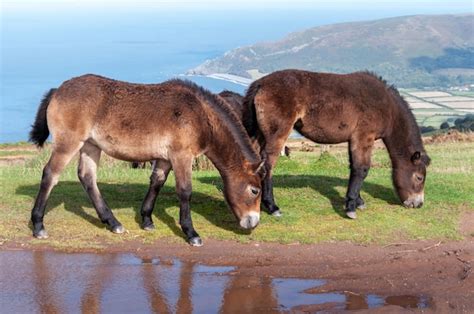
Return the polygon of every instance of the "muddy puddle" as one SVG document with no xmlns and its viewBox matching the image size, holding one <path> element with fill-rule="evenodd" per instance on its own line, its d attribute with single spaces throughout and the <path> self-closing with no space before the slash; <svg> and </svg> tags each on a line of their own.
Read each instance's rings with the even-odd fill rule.
<svg viewBox="0 0 474 314">
<path fill-rule="evenodd" d="M 230 266 L 210 266 L 197 263 L 184 262 L 177 259 L 143 259 L 131 254 L 70 254 L 40 251 L 0 251 L 0 301 L 2 313 L 96 313 L 100 312 L 129 313 L 133 312 L 148 313 L 219 313 L 280 312 L 307 312 L 370 309 L 393 305 L 405 308 L 428 308 L 428 298 L 424 296 L 400 296 L 362 295 L 351 292 L 316 292 L 323 290 L 326 280 L 289 278 L 257 277 L 247 275 L 243 269 Z"/>
</svg>

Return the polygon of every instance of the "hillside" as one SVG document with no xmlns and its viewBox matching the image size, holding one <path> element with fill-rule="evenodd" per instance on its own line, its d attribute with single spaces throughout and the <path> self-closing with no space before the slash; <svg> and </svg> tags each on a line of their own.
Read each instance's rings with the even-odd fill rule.
<svg viewBox="0 0 474 314">
<path fill-rule="evenodd" d="M 188 72 L 188 74 L 211 75 L 217 73 L 231 74 L 249 78 L 255 78 L 263 74 L 286 68 L 296 68 L 317 71 L 344 73 L 367 69 L 378 73 L 399 87 L 441 87 L 461 85 L 474 83 L 474 14 L 464 14 L 462 15 L 421 15 L 390 18 L 371 21 L 355 22 L 321 26 L 290 34 L 279 41 L 258 43 L 251 46 L 236 48 L 215 59 L 207 61 Z"/>
</svg>

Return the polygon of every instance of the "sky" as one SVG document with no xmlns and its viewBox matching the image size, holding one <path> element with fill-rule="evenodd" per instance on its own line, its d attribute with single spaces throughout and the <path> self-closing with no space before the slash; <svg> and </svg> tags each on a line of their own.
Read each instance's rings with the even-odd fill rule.
<svg viewBox="0 0 474 314">
<path fill-rule="evenodd" d="M 425 0 L 400 0 L 396 1 L 356 0 L 327 0 L 321 1 L 299 0 L 230 0 L 232 1 L 214 0 L 195 1 L 189 0 L 158 0 L 154 1 L 148 0 L 52 0 L 37 1 L 39 0 L 1 0 L 3 10 L 10 10 L 25 9 L 38 10 L 68 8 L 76 7 L 81 8 L 128 9 L 143 7 L 151 8 L 188 9 L 203 9 L 208 10 L 212 9 L 267 8 L 304 8 L 339 9 L 343 8 L 350 9 L 362 8 L 381 9 L 386 10 L 392 8 L 408 7 L 415 10 L 425 8 L 428 12 L 434 9 L 457 12 L 473 12 L 473 0 L 453 0 L 449 1 Z"/>
</svg>

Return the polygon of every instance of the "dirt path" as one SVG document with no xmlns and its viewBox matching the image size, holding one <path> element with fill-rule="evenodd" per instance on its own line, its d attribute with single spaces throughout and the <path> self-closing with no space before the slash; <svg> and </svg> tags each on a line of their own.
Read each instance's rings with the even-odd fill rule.
<svg viewBox="0 0 474 314">
<path fill-rule="evenodd" d="M 207 240 L 204 247 L 195 248 L 182 243 L 160 242 L 153 245 L 130 243 L 109 247 L 105 252 L 131 252 L 143 258 L 179 258 L 184 261 L 223 266 L 227 265 L 238 266 L 241 273 L 254 276 L 285 277 L 327 279 L 327 284 L 310 292 L 316 293 L 338 291 L 357 294 L 372 294 L 396 296 L 421 295 L 428 297 L 429 308 L 423 311 L 444 312 L 474 312 L 474 242 L 471 238 L 463 241 L 445 243 L 436 241 L 404 243 L 395 243 L 384 246 L 366 246 L 347 243 L 333 243 L 313 245 L 285 245 L 265 243 L 255 243 L 241 244 L 229 241 Z M 0 248 L 8 250 L 25 248 L 17 244 L 5 243 Z M 395 306 L 385 307 L 384 311 L 401 310 Z M 50 250 L 46 247 L 35 247 L 36 250 Z"/>
</svg>

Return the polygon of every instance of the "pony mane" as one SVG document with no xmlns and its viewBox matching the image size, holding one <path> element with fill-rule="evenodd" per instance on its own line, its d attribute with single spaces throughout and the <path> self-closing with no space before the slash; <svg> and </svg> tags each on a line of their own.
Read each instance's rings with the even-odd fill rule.
<svg viewBox="0 0 474 314">
<path fill-rule="evenodd" d="M 218 94 L 221 96 L 224 97 L 242 97 L 242 98 L 244 97 L 240 94 L 226 89 L 222 91 Z"/>
<path fill-rule="evenodd" d="M 204 88 L 189 80 L 176 79 L 172 79 L 165 82 L 166 83 L 172 83 L 187 87 L 198 94 L 202 98 L 203 98 L 229 129 L 232 136 L 242 152 L 246 159 L 252 163 L 256 163 L 260 162 L 260 158 L 253 148 L 249 138 L 241 122 L 234 111 L 229 104 L 228 104 L 216 95 Z"/>
<path fill-rule="evenodd" d="M 244 110 L 243 105 L 243 101 L 244 97 L 242 95 L 232 91 L 227 90 L 223 90 L 217 95 L 222 98 L 223 98 L 228 105 L 234 110 L 242 124 L 243 124 L 243 112 Z"/>
<path fill-rule="evenodd" d="M 390 84 L 384 79 L 382 77 L 371 71 L 362 71 L 356 73 L 362 73 L 370 76 L 375 78 L 379 81 L 384 84 L 387 90 L 394 100 L 399 107 L 400 111 L 408 125 L 410 138 L 416 146 L 416 149 L 423 153 L 422 160 L 426 165 L 430 165 L 430 158 L 426 154 L 421 137 L 420 131 L 419 127 L 408 103 L 400 93 L 394 84 Z"/>
<path fill-rule="evenodd" d="M 403 108 L 408 110 L 411 114 L 411 110 L 409 106 L 409 105 L 404 98 L 399 92 L 395 85 L 393 84 L 389 84 L 383 77 L 372 71 L 367 70 L 365 71 L 355 72 L 370 76 L 376 79 L 385 85 L 386 89 L 394 96 L 397 101 L 397 104 Z"/>
</svg>

